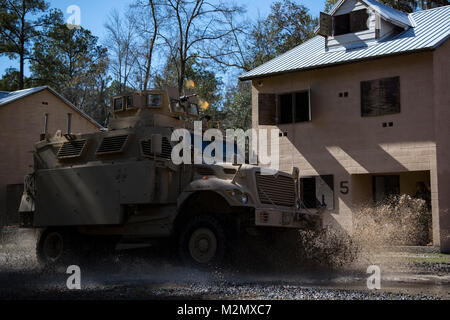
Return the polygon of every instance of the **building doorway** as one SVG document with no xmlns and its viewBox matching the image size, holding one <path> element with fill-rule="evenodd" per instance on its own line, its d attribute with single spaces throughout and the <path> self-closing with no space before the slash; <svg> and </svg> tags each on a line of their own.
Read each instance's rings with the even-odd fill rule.
<svg viewBox="0 0 450 320">
<path fill-rule="evenodd" d="M 399 240 L 395 244 L 415 246 L 422 246 L 431 245 L 433 241 L 431 196 L 430 187 L 430 171 L 418 171 L 416 172 L 399 172 L 353 175 L 352 178 L 352 199 L 355 209 L 355 216 L 358 216 L 358 208 L 369 208 L 365 214 L 372 214 L 379 223 L 388 226 L 398 226 L 392 229 L 392 234 L 399 234 Z M 404 235 L 400 235 L 403 231 Z"/>
<path fill-rule="evenodd" d="M 380 203 L 391 197 L 400 195 L 400 175 L 381 175 L 372 177 L 373 193 L 373 201 L 376 203 Z"/>
<path fill-rule="evenodd" d="M 19 210 L 20 204 L 24 189 L 24 184 L 15 184 L 13 185 L 7 185 L 6 190 L 6 217 L 5 226 L 15 226 L 19 224 Z"/>
</svg>

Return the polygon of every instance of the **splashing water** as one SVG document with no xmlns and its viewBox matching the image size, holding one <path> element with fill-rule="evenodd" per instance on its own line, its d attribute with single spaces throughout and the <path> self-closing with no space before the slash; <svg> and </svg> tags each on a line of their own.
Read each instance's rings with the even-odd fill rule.
<svg viewBox="0 0 450 320">
<path fill-rule="evenodd" d="M 426 206 L 426 202 L 420 199 L 415 199 L 407 195 L 390 197 L 385 201 L 376 205 L 367 205 L 354 209 L 354 230 L 350 235 L 332 228 L 326 228 L 320 232 L 302 231 L 299 234 L 300 249 L 302 258 L 310 263 L 334 268 L 359 265 L 366 265 L 375 261 L 380 262 L 380 256 L 385 256 L 383 263 L 393 265 L 394 261 L 385 257 L 394 246 L 425 246 L 430 243 L 431 215 Z M 394 262 L 403 265 L 407 262 L 398 259 Z"/>
</svg>

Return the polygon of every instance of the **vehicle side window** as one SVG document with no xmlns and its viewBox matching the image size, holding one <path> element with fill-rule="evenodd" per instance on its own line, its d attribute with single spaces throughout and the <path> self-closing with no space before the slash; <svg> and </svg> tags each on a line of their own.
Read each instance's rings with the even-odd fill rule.
<svg viewBox="0 0 450 320">
<path fill-rule="evenodd" d="M 188 112 L 191 116 L 192 115 L 198 116 L 199 114 L 198 108 L 197 104 L 195 104 L 191 103 L 189 106 Z"/>
<path fill-rule="evenodd" d="M 149 94 L 147 97 L 147 106 L 152 107 L 161 107 L 162 105 L 162 95 L 160 94 Z"/>
<path fill-rule="evenodd" d="M 126 99 L 126 106 L 128 110 L 128 108 L 132 108 L 134 107 L 133 102 L 133 96 L 127 96 Z"/>
</svg>

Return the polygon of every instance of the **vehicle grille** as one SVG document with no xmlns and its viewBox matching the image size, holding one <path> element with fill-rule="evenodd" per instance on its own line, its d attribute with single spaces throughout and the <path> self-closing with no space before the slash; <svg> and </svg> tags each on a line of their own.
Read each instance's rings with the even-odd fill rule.
<svg viewBox="0 0 450 320">
<path fill-rule="evenodd" d="M 72 140 L 74 141 L 69 141 L 64 143 L 59 150 L 57 156 L 57 158 L 61 160 L 64 159 L 72 159 L 81 157 L 86 146 L 87 140 Z"/>
<path fill-rule="evenodd" d="M 256 175 L 256 179 L 259 197 L 262 204 L 272 204 L 274 205 L 291 207 L 295 206 L 295 185 L 294 180 L 290 177 L 279 175 L 278 177 L 270 175 L 262 175 L 258 172 Z"/>
<path fill-rule="evenodd" d="M 141 146 L 142 154 L 147 157 L 149 157 L 153 156 L 152 151 L 152 141 L 150 140 L 145 140 L 141 141 Z"/>
<path fill-rule="evenodd" d="M 163 137 L 162 140 L 162 152 L 160 156 L 160 157 L 165 159 L 170 160 L 172 155 L 172 147 L 169 141 L 166 137 Z"/>
<path fill-rule="evenodd" d="M 110 137 L 105 137 L 102 142 L 96 153 L 98 155 L 102 155 L 115 154 L 123 152 L 128 141 L 129 137 L 128 135 L 122 135 L 118 136 Z"/>
</svg>

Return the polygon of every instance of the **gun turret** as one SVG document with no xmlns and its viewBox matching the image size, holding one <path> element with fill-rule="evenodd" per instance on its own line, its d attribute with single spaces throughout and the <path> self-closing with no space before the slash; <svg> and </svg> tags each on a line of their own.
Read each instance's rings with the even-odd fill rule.
<svg viewBox="0 0 450 320">
<path fill-rule="evenodd" d="M 169 87 L 164 90 L 157 90 L 139 91 L 114 97 L 111 102 L 112 110 L 114 116 L 109 125 L 109 129 L 114 130 L 129 127 L 141 120 L 145 120 L 153 126 L 160 126 L 176 128 L 182 128 L 191 127 L 192 123 L 186 119 L 199 119 L 199 109 L 197 95 L 194 91 L 188 91 L 185 95 L 180 97 L 178 89 Z"/>
</svg>

